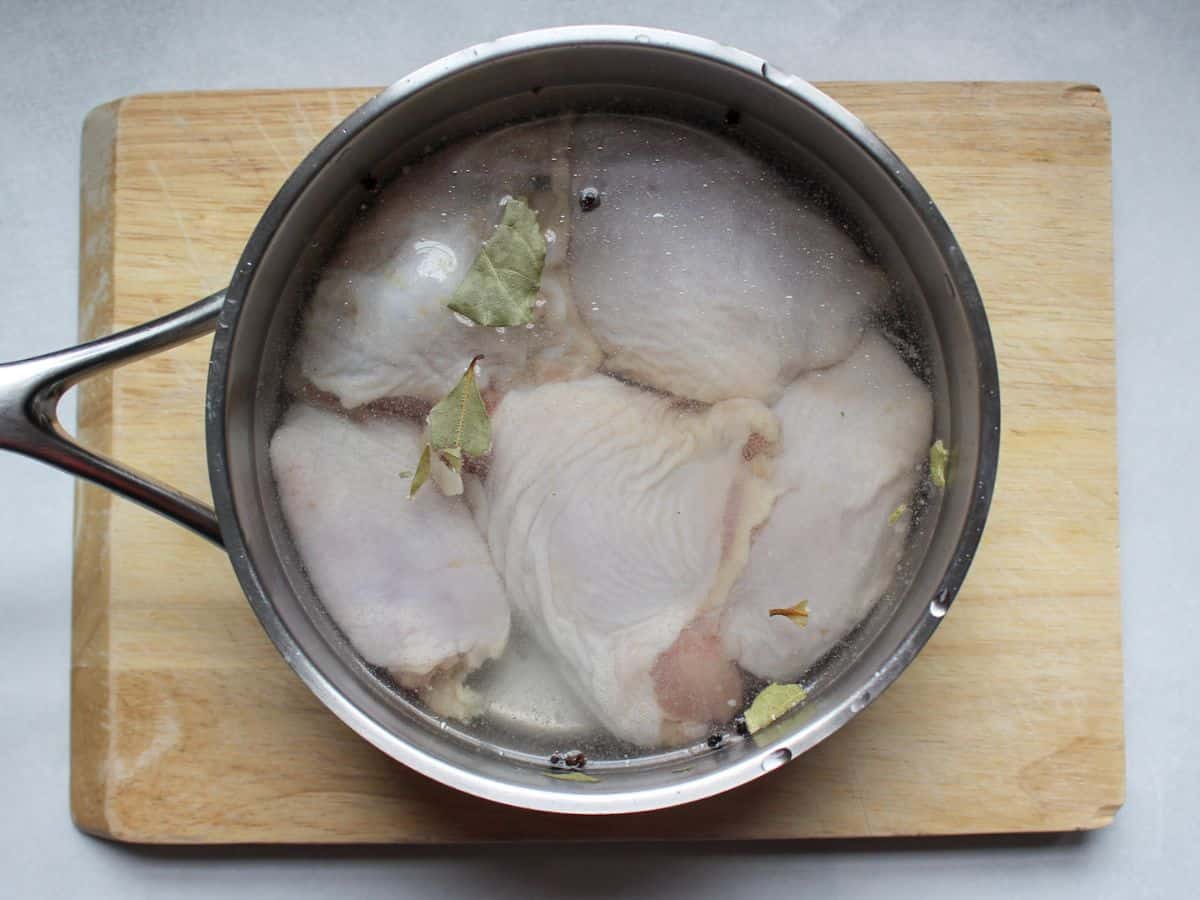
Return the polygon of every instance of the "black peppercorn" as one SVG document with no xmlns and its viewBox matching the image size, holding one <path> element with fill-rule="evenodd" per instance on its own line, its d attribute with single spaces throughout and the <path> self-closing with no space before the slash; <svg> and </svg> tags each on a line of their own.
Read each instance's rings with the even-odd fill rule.
<svg viewBox="0 0 1200 900">
<path fill-rule="evenodd" d="M 566 766 L 570 768 L 583 768 L 587 761 L 585 755 L 580 751 L 571 751 L 565 755 L 564 760 Z"/>
<path fill-rule="evenodd" d="M 595 187 L 586 187 L 579 192 L 578 198 L 581 209 L 586 212 L 596 209 L 601 203 L 601 194 Z"/>
</svg>

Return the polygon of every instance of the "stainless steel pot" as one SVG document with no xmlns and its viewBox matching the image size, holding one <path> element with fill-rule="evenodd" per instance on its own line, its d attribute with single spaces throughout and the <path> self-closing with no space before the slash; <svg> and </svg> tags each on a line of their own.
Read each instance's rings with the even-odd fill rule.
<svg viewBox="0 0 1200 900">
<path fill-rule="evenodd" d="M 246 247 L 228 289 L 154 322 L 61 352 L 0 366 L 0 445 L 88 478 L 165 515 L 225 548 L 250 603 L 279 651 L 314 693 L 347 724 L 387 754 L 434 779 L 476 795 L 525 808 L 572 813 L 618 813 L 653 809 L 706 797 L 747 782 L 816 745 L 874 700 L 905 668 L 942 620 L 965 576 L 985 521 L 996 472 L 999 437 L 998 381 L 993 346 L 977 287 L 950 229 L 911 172 L 863 123 L 814 87 L 736 49 L 686 35 L 631 27 L 572 27 L 520 34 L 459 52 L 410 74 L 361 107 L 320 143 L 289 178 L 264 214 Z M 853 216 L 868 223 L 880 256 L 916 299 L 934 383 L 936 430 L 953 450 L 950 482 L 911 546 L 908 588 L 824 670 L 808 703 L 751 739 L 598 764 L 599 782 L 581 783 L 546 779 L 543 761 L 438 722 L 390 689 L 354 654 L 320 610 L 283 526 L 267 460 L 267 440 L 282 401 L 281 364 L 307 279 L 325 246 L 377 184 L 426 146 L 492 125 L 573 106 L 616 106 L 718 122 L 736 118 L 743 133 L 781 157 L 823 174 Z M 76 445 L 56 421 L 56 404 L 67 387 L 92 374 L 207 333 L 214 328 L 206 409 L 208 462 L 216 510 Z"/>
</svg>

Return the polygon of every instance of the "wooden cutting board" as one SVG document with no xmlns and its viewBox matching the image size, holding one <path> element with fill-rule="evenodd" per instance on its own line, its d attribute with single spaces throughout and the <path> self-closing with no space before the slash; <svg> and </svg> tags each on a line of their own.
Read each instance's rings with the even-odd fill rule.
<svg viewBox="0 0 1200 900">
<path fill-rule="evenodd" d="M 998 346 L 1004 409 L 1002 459 L 991 519 L 964 591 L 929 646 L 884 697 L 830 740 L 790 765 L 732 793 L 679 809 L 605 819 L 526 813 L 472 798 L 418 776 L 370 747 L 326 711 L 291 672 L 260 630 L 221 550 L 140 508 L 87 485 L 77 490 L 72 663 L 72 812 L 80 828 L 119 840 L 146 842 L 453 842 L 536 838 L 719 839 L 952 834 L 1089 829 L 1109 823 L 1124 798 L 1110 190 L 1110 125 L 1104 101 L 1096 87 L 1070 84 L 838 84 L 824 88 L 875 128 L 915 171 L 951 222 L 978 277 Z M 322 135 L 371 94 L 369 89 L 142 95 L 97 108 L 87 119 L 83 135 L 80 332 L 86 339 L 160 315 L 224 285 L 257 218 L 287 174 Z M 89 383 L 80 391 L 79 430 L 85 442 L 199 496 L 208 496 L 203 439 L 203 392 L 209 341 L 200 340 Z"/>
</svg>

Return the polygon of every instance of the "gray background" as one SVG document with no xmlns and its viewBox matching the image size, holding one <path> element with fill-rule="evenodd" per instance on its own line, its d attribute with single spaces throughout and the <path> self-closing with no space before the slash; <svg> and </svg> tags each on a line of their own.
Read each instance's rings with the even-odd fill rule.
<svg viewBox="0 0 1200 900">
<path fill-rule="evenodd" d="M 1193 805 L 1200 797 L 1200 715 L 1193 697 L 1200 615 L 1197 533 L 1200 497 L 1193 459 L 1200 440 L 1197 416 L 1200 253 L 1195 213 L 1200 206 L 1200 3 L 1083 4 L 1015 2 L 826 2 L 735 5 L 726 0 L 597 4 L 571 0 L 318 2 L 291 5 L 251 2 L 60 4 L 0 2 L 0 360 L 71 343 L 76 321 L 78 144 L 82 118 L 93 105 L 129 93 L 196 88 L 371 85 L 385 83 L 448 51 L 502 34 L 547 25 L 604 21 L 669 27 L 724 39 L 809 79 L 1070 79 L 1099 83 L 1112 110 L 1113 128 L 1122 557 L 1129 798 L 1113 827 L 1091 835 L 1047 838 L 755 845 L 358 850 L 335 852 L 137 850 L 108 844 L 75 832 L 67 813 L 69 601 L 72 487 L 69 478 L 21 458 L 0 457 L 0 860 L 0 893 L 10 896 L 296 896 L 300 895 L 506 897 L 561 893 L 581 898 L 622 895 L 790 897 L 835 894 L 948 897 L 1075 896 L 1082 897 L 1193 896 L 1200 878 L 1200 829 Z"/>
</svg>

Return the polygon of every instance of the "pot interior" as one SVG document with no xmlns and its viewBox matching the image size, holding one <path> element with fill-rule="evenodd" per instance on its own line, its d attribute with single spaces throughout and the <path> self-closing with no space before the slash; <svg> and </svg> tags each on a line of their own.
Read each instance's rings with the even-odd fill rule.
<svg viewBox="0 0 1200 900">
<path fill-rule="evenodd" d="M 520 806 L 570 812 L 625 812 L 664 806 L 712 794 L 754 777 L 814 745 L 871 702 L 909 662 L 944 614 L 963 577 L 981 530 L 994 475 L 998 421 L 995 367 L 987 326 L 973 281 L 952 236 L 915 180 L 870 132 L 813 89 L 743 54 L 690 38 L 645 30 L 594 29 L 506 40 L 438 63 L 397 84 L 350 117 L 302 164 L 263 218 L 238 269 L 215 344 L 209 413 L 213 485 L 226 542 L 251 603 L 287 659 L 329 707 L 379 748 L 432 777 L 473 793 Z M 912 365 L 934 394 L 934 431 L 952 450 L 952 476 L 945 490 L 931 493 L 911 532 L 895 584 L 864 622 L 804 677 L 809 701 L 755 736 L 653 752 L 618 746 L 588 757 L 594 784 L 547 780 L 547 742 L 519 738 L 495 725 L 463 726 L 435 718 L 381 671 L 365 663 L 320 606 L 284 522 L 267 453 L 268 441 L 288 401 L 287 360 L 303 303 L 331 248 L 376 192 L 407 164 L 457 138 L 516 121 L 582 110 L 650 113 L 733 134 L 802 177 L 819 182 L 893 283 L 890 306 L 877 323 L 897 342 L 913 348 Z"/>
</svg>

